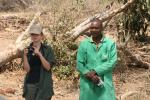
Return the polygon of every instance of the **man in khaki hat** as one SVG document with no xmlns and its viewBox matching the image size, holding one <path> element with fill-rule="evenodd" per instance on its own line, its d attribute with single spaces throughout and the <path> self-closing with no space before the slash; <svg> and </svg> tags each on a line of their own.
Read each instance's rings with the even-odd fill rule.
<svg viewBox="0 0 150 100">
<path fill-rule="evenodd" d="M 52 67 L 55 63 L 56 62 L 54 54 L 52 48 L 46 44 L 42 43 L 43 34 L 42 32 L 42 28 L 39 24 L 35 24 L 30 28 L 29 32 L 32 42 L 28 47 L 24 49 L 23 60 L 23 66 L 24 68 L 27 73 L 25 78 L 23 92 L 23 97 L 25 97 L 25 100 L 51 100 L 52 97 L 54 93 L 53 90 L 53 83 L 51 69 Z"/>
</svg>

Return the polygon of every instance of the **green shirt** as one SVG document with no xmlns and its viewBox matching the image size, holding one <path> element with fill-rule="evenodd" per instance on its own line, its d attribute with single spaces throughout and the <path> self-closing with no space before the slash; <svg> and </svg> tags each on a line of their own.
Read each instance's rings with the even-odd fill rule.
<svg viewBox="0 0 150 100">
<path fill-rule="evenodd" d="M 97 46 L 93 41 L 91 37 L 86 39 L 81 42 L 77 53 L 77 69 L 80 73 L 80 100 L 116 100 L 114 88 L 112 80 L 112 71 L 117 61 L 117 55 L 116 44 L 111 39 L 104 37 L 103 38 L 101 42 Z M 95 70 L 97 74 L 101 77 L 104 82 L 103 87 L 100 87 L 95 84 L 89 80 L 85 78 L 85 76 L 83 75 L 92 70 Z"/>
</svg>

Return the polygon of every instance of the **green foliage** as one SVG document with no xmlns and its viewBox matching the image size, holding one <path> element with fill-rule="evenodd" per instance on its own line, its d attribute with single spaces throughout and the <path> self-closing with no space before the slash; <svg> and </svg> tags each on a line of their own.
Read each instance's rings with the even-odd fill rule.
<svg viewBox="0 0 150 100">
<path fill-rule="evenodd" d="M 49 29 L 50 33 L 54 34 L 53 35 L 53 40 L 48 40 L 47 44 L 48 43 L 50 43 L 54 51 L 56 56 L 57 62 L 56 66 L 53 69 L 53 71 L 55 75 L 58 79 L 66 79 L 73 80 L 77 78 L 78 78 L 78 74 L 76 70 L 76 51 L 78 47 L 78 45 L 67 40 L 67 37 L 65 33 L 73 28 L 75 24 L 76 19 L 78 15 L 78 7 L 72 6 L 68 6 L 67 8 L 65 7 L 66 8 L 57 9 L 53 9 L 53 18 L 54 24 L 51 25 Z"/>
<path fill-rule="evenodd" d="M 61 79 L 65 80 L 69 80 L 67 79 L 71 80 L 78 79 L 79 75 L 77 71 L 75 70 L 70 66 L 59 66 L 58 68 L 54 67 L 56 68 L 53 68 L 53 72 L 54 71 L 57 78 L 61 80 Z"/>
<path fill-rule="evenodd" d="M 70 50 L 70 48 L 68 48 L 68 46 L 69 44 L 71 48 L 72 47 L 71 45 L 73 44 L 69 43 L 66 43 L 66 45 L 61 45 L 61 43 L 55 42 L 54 41 L 52 46 L 55 52 L 56 57 L 57 61 L 57 63 L 56 67 L 53 68 L 53 70 L 55 74 L 58 79 L 70 79 L 70 80 L 78 78 L 78 75 L 76 71 L 76 50 L 74 49 L 75 50 Z M 74 43 L 73 46 L 74 48 Z"/>
<path fill-rule="evenodd" d="M 134 40 L 138 40 L 137 39 L 141 41 L 145 39 L 148 34 L 147 32 L 147 28 L 149 24 L 148 23 L 150 20 L 150 12 L 149 14 L 150 6 L 150 1 L 148 0 L 135 0 L 133 4 L 127 9 L 125 11 L 123 14 L 121 19 L 120 22 L 121 23 L 119 27 L 120 28 L 119 30 L 120 32 L 125 34 L 129 33 L 130 34 L 132 39 Z M 118 0 L 119 2 L 121 1 L 125 4 L 128 0 Z M 122 40 L 126 40 L 125 39 L 127 35 L 123 36 L 124 39 Z"/>
<path fill-rule="evenodd" d="M 74 17 L 75 16 L 72 16 L 75 9 L 69 8 L 67 9 L 65 8 L 60 10 L 62 11 L 58 13 L 60 14 L 56 16 L 58 16 L 56 20 L 55 21 L 56 25 L 55 23 L 52 28 L 50 28 L 51 33 L 55 33 L 53 41 L 52 41 L 53 43 L 51 44 L 55 52 L 56 57 L 57 61 L 57 64 L 55 68 L 54 69 L 54 70 L 59 78 L 62 79 L 62 77 L 68 77 L 72 75 L 74 73 L 75 69 L 75 64 L 76 56 L 75 56 L 76 54 L 77 44 L 67 41 L 67 42 L 65 41 L 66 39 L 65 33 L 73 28 L 74 23 L 75 22 Z M 72 12 L 69 11 L 74 11 L 71 13 Z"/>
</svg>

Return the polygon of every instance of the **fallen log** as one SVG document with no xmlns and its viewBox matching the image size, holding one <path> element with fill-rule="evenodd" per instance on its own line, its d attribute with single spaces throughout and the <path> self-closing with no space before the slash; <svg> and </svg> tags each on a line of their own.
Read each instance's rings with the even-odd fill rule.
<svg viewBox="0 0 150 100">
<path fill-rule="evenodd" d="M 14 46 L 9 46 L 4 52 L 0 52 L 0 57 L 1 55 L 0 62 L 0 67 L 7 63 L 8 62 L 12 61 L 14 59 L 19 57 L 19 53 L 17 48 Z"/>
<path fill-rule="evenodd" d="M 75 41 L 73 40 L 77 39 L 78 36 L 83 33 L 88 29 L 90 25 L 90 21 L 94 18 L 96 18 L 94 17 L 98 18 L 103 22 L 104 22 L 111 19 L 111 18 L 121 12 L 124 12 L 122 11 L 129 7 L 133 2 L 134 4 L 134 0 L 129 0 L 127 3 L 119 8 L 112 11 L 107 11 L 103 13 L 96 14 L 96 15 L 86 19 L 85 21 L 80 24 L 70 31 L 65 34 L 67 34 L 71 35 L 70 40 Z"/>
<path fill-rule="evenodd" d="M 0 63 L 0 67 L 13 60 L 14 59 L 21 57 L 20 54 L 20 53 L 23 49 L 25 47 L 25 43 L 29 41 L 28 36 L 28 32 L 30 28 L 34 23 L 37 18 L 42 14 L 38 12 L 30 23 L 26 30 L 24 31 L 26 32 L 24 32 L 17 38 L 16 43 L 15 45 L 9 45 L 7 49 L 3 52 L 0 52 L 0 58 L 1 56 Z"/>
</svg>

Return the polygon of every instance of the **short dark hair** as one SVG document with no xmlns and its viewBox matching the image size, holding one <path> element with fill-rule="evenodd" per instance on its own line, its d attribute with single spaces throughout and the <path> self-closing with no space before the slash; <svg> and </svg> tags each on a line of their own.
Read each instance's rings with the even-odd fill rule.
<svg viewBox="0 0 150 100">
<path fill-rule="evenodd" d="M 99 23 L 102 28 L 103 26 L 103 25 L 100 19 L 95 17 L 89 22 L 98 22 Z"/>
<path fill-rule="evenodd" d="M 100 22 L 100 19 L 95 17 L 92 19 L 91 18 L 91 22 L 96 22 L 94 21 Z"/>
</svg>

